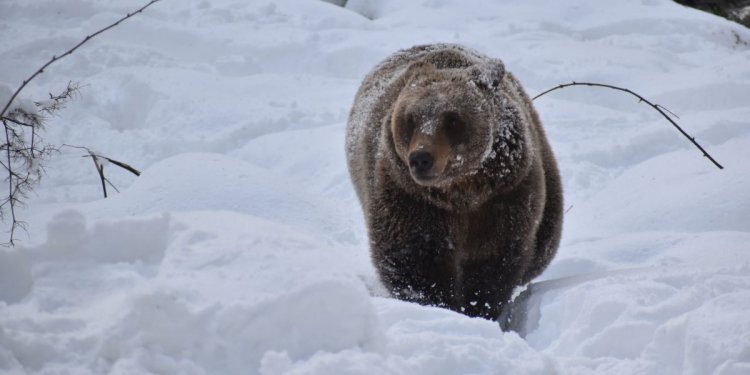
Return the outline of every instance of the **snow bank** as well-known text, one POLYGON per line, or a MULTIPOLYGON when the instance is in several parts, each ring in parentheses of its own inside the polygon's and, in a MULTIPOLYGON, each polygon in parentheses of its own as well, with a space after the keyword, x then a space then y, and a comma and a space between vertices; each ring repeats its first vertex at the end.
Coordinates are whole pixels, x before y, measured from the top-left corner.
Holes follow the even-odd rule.
MULTIPOLYGON (((188 0, 161 2, 81 48, 34 80, 21 95, 24 100, 45 98, 72 80, 82 83, 80 96, 48 124, 45 141, 87 146, 143 170, 139 178, 108 164, 104 173, 122 191, 102 200, 98 175, 77 150, 65 149, 48 163, 44 180, 19 215, 29 226, 14 249, 0 249, 0 374, 106 373, 270 374, 742 374, 750 372, 750 203, 749 132, 750 42, 750 31, 728 21, 674 4, 671 0, 538 2, 432 1, 403 2, 294 0, 245 2, 188 0), (568 212, 559 255, 539 280, 568 277, 568 283, 533 296, 526 335, 501 332, 496 324, 440 309, 406 303, 386 297, 369 261, 365 226, 343 160, 344 126, 356 88, 369 68, 397 49, 428 42, 462 43, 503 61, 533 95, 563 82, 592 81, 627 87, 680 115, 678 122, 727 168, 719 172, 653 110, 628 96, 610 90, 574 87, 552 93, 536 101, 563 175, 568 212)), ((0 100, 45 61, 142 3, 138 1, 92 1, 8 0, 1 2, 0 100)))

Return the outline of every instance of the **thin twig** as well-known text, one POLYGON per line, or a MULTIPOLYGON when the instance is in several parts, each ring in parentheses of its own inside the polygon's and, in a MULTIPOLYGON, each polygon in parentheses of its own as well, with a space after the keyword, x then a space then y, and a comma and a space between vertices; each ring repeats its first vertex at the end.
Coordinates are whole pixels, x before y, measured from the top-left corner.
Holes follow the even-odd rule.
POLYGON ((97 155, 97 156, 106 160, 113 164, 118 166, 132 173, 137 176, 140 176, 141 172, 135 168, 125 163, 100 155, 97 155))
POLYGON ((673 112, 667 108, 659 104, 656 104, 657 107, 662 109, 664 110, 674 117, 678 119, 680 119, 680 117, 673 112))
POLYGON ((27 84, 37 76, 43 73, 46 68, 57 61, 73 53, 73 52, 93 38, 106 31, 118 25, 125 20, 139 13, 160 0, 151 0, 151 1, 139 9, 133 12, 127 14, 115 22, 87 36, 79 43, 59 56, 55 55, 46 63, 29 77, 23 81, 21 85, 17 88, 9 100, 0 112, 0 116, 4 115, 18 95, 24 89, 27 84))
POLYGON ((31 139, 31 144, 29 149, 31 160, 34 160, 36 156, 34 152, 35 151, 36 137, 36 128, 32 128, 31 139))
POLYGON ((93 153, 89 151, 90 153, 90 157, 91 157, 93 161, 100 178, 104 196, 104 198, 107 198, 106 181, 103 170, 103 166, 99 161, 96 155, 93 153))
POLYGON ((88 147, 72 145, 67 144, 63 144, 62 147, 66 147, 80 149, 84 150, 91 155, 95 155, 97 158, 104 159, 132 173, 137 176, 140 176, 141 172, 137 169, 123 162, 95 153, 90 149, 88 147))
MULTIPOLYGON (((714 165, 720 169, 725 168, 712 157, 708 153, 703 147, 698 144, 695 138, 686 133, 682 128, 665 113, 662 109, 666 109, 658 104, 654 104, 640 95, 628 89, 610 85, 604 84, 584 82, 574 82, 566 84, 562 84, 545 91, 532 98, 532 101, 550 92, 560 89, 572 86, 588 86, 610 88, 610 89, 622 91, 630 94, 638 98, 640 102, 644 102, 656 110, 665 118, 681 133, 702 152, 704 157, 708 158, 714 165)), ((672 112, 667 110, 670 114, 672 112)))
POLYGON ((100 159, 106 160, 111 163, 132 173, 137 176, 140 176, 141 172, 137 169, 127 164, 96 153, 87 147, 64 144, 60 147, 66 147, 80 149, 86 151, 88 155, 84 155, 84 157, 90 157, 94 161, 95 167, 100 178, 105 199, 107 195, 106 183, 113 187, 115 191, 120 192, 105 176, 103 171, 104 165, 100 161, 100 159))
POLYGON ((75 84, 71 81, 69 81, 65 89, 62 93, 55 95, 49 92, 49 99, 46 101, 34 102, 40 112, 44 112, 48 114, 52 114, 55 112, 64 108, 68 101, 72 100, 80 89, 80 87, 77 83, 75 84))
POLYGON ((4 121, 7 121, 18 125, 26 127, 32 128, 36 127, 34 125, 23 122, 10 117, 2 117, 3 122, 4 121))
MULTIPOLYGON (((15 230, 17 226, 17 222, 15 214, 15 206, 16 194, 17 190, 14 189, 13 180, 14 176, 11 169, 12 166, 11 161, 11 151, 9 146, 6 151, 7 161, 9 173, 8 179, 9 189, 9 194, 8 203, 10 208, 11 218, 12 223, 11 224, 9 244, 12 246, 14 245, 14 238, 15 230)), ((5 130, 6 143, 9 145, 11 144, 10 139, 9 128, 4 120, 5 130)))
POLYGON ((119 189, 108 179, 105 178, 105 182, 110 186, 118 193, 120 193, 119 189))

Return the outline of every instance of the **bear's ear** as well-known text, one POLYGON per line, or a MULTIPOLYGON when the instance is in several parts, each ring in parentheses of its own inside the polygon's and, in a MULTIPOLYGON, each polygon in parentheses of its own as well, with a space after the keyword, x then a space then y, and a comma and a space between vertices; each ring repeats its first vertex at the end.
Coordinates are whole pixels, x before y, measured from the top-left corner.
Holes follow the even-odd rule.
POLYGON ((403 75, 406 83, 411 82, 423 77, 429 76, 436 69, 434 65, 426 61, 417 61, 409 65, 409 66, 403 75))
POLYGON ((472 67, 470 73, 471 78, 478 86, 487 88, 493 90, 498 87, 504 76, 505 72, 505 68, 503 62, 499 59, 490 59, 490 60, 480 65, 472 67))

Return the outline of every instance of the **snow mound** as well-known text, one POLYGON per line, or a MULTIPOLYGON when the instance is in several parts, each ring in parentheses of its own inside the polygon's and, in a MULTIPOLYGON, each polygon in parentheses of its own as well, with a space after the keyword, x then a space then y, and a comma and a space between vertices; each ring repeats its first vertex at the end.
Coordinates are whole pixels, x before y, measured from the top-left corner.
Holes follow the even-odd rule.
POLYGON ((164 371, 171 372, 239 374, 257 373, 252 369, 259 368, 261 360, 268 362, 267 357, 281 350, 287 360, 303 360, 319 352, 336 352, 353 347, 370 348, 378 344, 374 309, 365 290, 338 282, 320 282, 252 306, 234 304, 229 306, 217 305, 198 310, 192 308, 176 295, 157 290, 135 297, 130 306, 103 341, 96 355, 111 364, 111 373, 147 373, 164 371), (215 336, 216 340, 205 340, 215 336))

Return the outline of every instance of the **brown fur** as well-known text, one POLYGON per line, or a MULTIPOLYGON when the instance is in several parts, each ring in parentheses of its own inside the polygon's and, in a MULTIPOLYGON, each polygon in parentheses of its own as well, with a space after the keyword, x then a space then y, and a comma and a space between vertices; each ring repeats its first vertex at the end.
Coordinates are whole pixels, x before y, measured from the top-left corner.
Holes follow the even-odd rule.
POLYGON ((398 298, 430 305, 443 306, 468 315, 496 319, 516 286, 526 283, 543 271, 556 253, 562 224, 562 193, 558 170, 539 119, 529 99, 513 76, 505 70, 502 62, 457 45, 439 44, 415 47, 397 52, 376 67, 364 80, 356 97, 347 128, 347 156, 351 177, 364 211, 369 231, 372 259, 385 286, 398 298), (431 162, 418 167, 417 156, 429 154, 431 162))

